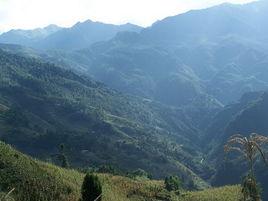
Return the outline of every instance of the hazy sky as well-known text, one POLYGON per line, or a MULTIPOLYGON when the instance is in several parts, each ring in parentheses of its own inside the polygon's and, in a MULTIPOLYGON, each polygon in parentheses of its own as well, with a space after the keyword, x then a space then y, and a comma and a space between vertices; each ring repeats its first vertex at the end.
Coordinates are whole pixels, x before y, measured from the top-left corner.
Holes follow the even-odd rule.
POLYGON ((203 8, 218 4, 225 2, 240 3, 246 3, 253 0, 0 0, 0 31, 6 31, 13 28, 22 28, 26 29, 38 27, 43 27, 49 24, 56 24, 62 26, 70 26, 79 21, 83 21, 87 19, 109 23, 118 24, 129 22, 144 26, 150 25, 157 20, 169 16, 174 15, 193 9, 203 8))

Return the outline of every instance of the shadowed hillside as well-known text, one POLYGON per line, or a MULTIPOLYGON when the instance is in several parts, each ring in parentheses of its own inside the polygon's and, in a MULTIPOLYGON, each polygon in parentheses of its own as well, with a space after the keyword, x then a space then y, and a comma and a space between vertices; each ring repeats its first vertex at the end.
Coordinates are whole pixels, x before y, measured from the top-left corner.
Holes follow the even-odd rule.
POLYGON ((87 78, 75 74, 39 60, 26 58, 0 51, 0 63, 2 72, 0 76, 0 101, 2 110, 0 110, 0 135, 1 139, 15 146, 26 153, 45 160, 56 160, 52 157, 58 152, 58 147, 62 142, 66 145, 68 154, 73 165, 82 167, 90 165, 96 166, 110 164, 121 168, 126 171, 141 168, 149 172, 156 178, 165 177, 167 173, 181 174, 185 179, 186 183, 194 182, 194 188, 200 188, 207 185, 198 175, 205 177, 211 173, 206 164, 199 163, 196 158, 202 157, 198 144, 198 129, 192 126, 189 119, 182 109, 173 109, 158 103, 136 97, 121 94, 87 78), (193 145, 194 140, 197 144, 193 145))

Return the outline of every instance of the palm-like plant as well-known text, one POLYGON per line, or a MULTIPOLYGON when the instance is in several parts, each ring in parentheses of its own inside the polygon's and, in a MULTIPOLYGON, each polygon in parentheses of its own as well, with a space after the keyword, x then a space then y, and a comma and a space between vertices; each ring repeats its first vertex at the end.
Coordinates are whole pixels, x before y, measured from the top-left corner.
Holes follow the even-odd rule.
POLYGON ((233 135, 228 141, 224 147, 225 152, 227 153, 231 151, 236 151, 240 153, 248 161, 249 167, 249 175, 244 179, 242 187, 242 191, 244 196, 244 200, 261 201, 260 196, 258 190, 257 183, 254 174, 254 166, 255 162, 259 155, 260 155, 264 162, 268 165, 262 146, 267 143, 268 143, 268 137, 267 137, 253 133, 249 137, 245 137, 239 134, 233 135))
POLYGON ((255 161, 259 155, 260 155, 264 162, 268 165, 262 146, 267 143, 268 143, 268 137, 267 137, 253 133, 249 137, 245 137, 239 134, 233 135, 228 141, 224 147, 225 152, 227 153, 231 151, 236 151, 240 153, 245 157, 249 164, 250 174, 254 175, 254 165, 255 161))

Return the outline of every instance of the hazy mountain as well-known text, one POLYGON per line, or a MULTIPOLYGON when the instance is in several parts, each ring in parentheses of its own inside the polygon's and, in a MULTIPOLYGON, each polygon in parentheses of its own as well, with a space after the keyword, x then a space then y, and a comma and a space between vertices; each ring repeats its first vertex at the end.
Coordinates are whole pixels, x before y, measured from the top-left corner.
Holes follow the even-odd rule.
POLYGON ((128 31, 139 32, 142 28, 138 26, 131 24, 118 25, 106 24, 98 22, 94 22, 90 20, 83 22, 79 22, 70 28, 60 28, 54 25, 51 25, 42 29, 38 28, 33 30, 12 30, 1 35, 0 36, 0 43, 6 43, 24 45, 35 48, 40 49, 61 49, 69 51, 71 50, 85 48, 96 42, 110 39, 115 36, 119 32, 124 31, 128 31))
POLYGON ((191 11, 177 16, 167 18, 154 24, 150 27, 142 30, 140 34, 127 32, 119 34, 109 41, 97 43, 88 48, 70 53, 56 53, 57 57, 60 57, 62 62, 69 63, 73 68, 90 74, 95 79, 121 91, 157 100, 170 105, 179 105, 188 103, 203 94, 213 97, 224 105, 237 100, 246 92, 267 89, 268 85, 267 65, 268 57, 268 47, 265 42, 267 33, 265 18, 268 12, 267 2, 262 1, 244 5, 225 4, 207 9, 191 11))
POLYGON ((79 49, 87 47, 96 42, 108 40, 115 36, 118 32, 125 31, 130 31, 139 32, 142 28, 132 24, 118 25, 106 24, 98 22, 94 22, 89 20, 86 21, 81 23, 80 22, 76 24, 72 27, 63 29, 60 31, 51 35, 44 40, 37 44, 37 47, 48 49, 63 49, 69 51, 75 49, 79 49))
POLYGON ((264 0, 243 5, 225 4, 206 9, 199 10, 195 10, 165 19, 157 22, 150 27, 142 31, 142 35, 149 41, 166 45, 179 45, 177 44, 195 45, 199 43, 216 42, 224 38, 232 36, 239 36, 240 38, 253 39, 257 41, 267 40, 268 29, 266 20, 268 16, 267 12, 268 6, 268 2, 264 0))
POLYGON ((0 35, 0 43, 13 44, 18 44, 28 46, 30 46, 36 42, 37 42, 58 31, 62 28, 55 25, 50 25, 48 26, 43 28, 39 28, 31 30, 23 30, 19 29, 11 30, 0 35))

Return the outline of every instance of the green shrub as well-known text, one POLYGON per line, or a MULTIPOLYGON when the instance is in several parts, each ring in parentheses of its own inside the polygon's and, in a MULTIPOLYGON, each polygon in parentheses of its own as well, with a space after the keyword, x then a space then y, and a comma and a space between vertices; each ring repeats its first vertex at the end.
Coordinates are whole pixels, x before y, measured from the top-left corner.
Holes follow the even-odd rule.
MULTIPOLYGON (((91 174, 86 174, 86 175, 83 182, 81 191, 82 197, 81 201, 93 201, 102 194, 102 187, 100 182, 98 176, 91 174)), ((101 196, 98 200, 99 201, 101 200, 101 196)))
POLYGON ((171 191, 179 191, 177 190, 181 189, 181 183, 180 179, 176 176, 168 176, 170 177, 166 177, 165 180, 165 186, 166 190, 171 191))

